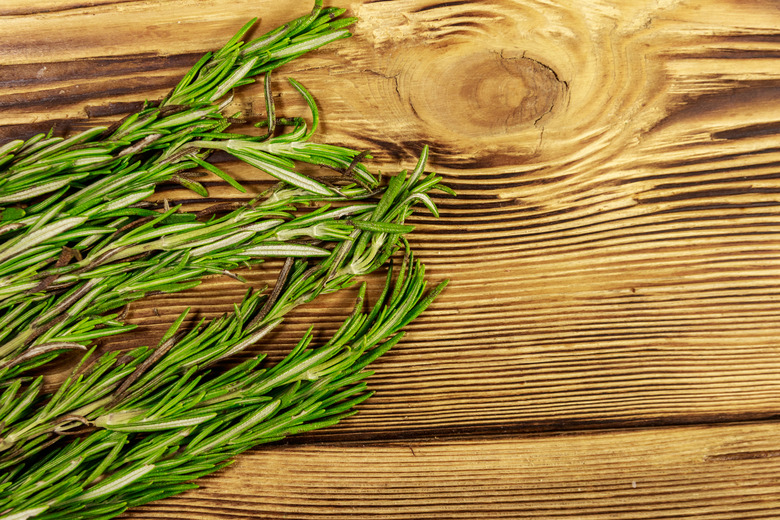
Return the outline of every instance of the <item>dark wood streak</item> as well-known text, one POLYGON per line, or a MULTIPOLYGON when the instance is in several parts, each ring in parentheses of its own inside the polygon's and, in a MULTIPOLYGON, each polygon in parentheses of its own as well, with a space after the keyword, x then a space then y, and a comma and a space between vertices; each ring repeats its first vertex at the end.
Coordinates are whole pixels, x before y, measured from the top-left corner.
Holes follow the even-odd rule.
POLYGON ((740 49, 728 49, 716 50, 710 49, 705 53, 675 53, 675 59, 703 60, 705 59, 709 60, 713 59, 726 60, 776 60, 780 59, 780 50, 757 51, 740 49))
MULTIPOLYGON (((100 56, 64 61, 51 61, 6 65, 0 65, 0 88, 7 89, 28 86, 38 86, 67 81, 81 82, 87 80, 91 81, 95 78, 108 78, 120 76, 139 76, 145 73, 168 69, 177 70, 190 67, 203 53, 188 53, 173 55, 164 55, 148 53, 113 56, 100 56)), ((94 93, 102 95, 102 90, 94 93)))
POLYGON ((774 450, 772 451, 738 452, 707 456, 705 459, 706 462, 720 462, 742 460, 750 460, 771 458, 780 456, 780 450, 774 450))
MULTIPOLYGON (((745 170, 760 169, 780 166, 780 161, 773 163, 765 163, 758 165, 753 165, 731 168, 725 168, 714 170, 709 170, 671 174, 663 176, 655 176, 654 180, 667 179, 693 178, 696 180, 689 180, 677 182, 660 183, 653 187, 654 191, 685 188, 718 184, 723 184, 746 183, 758 181, 774 180, 780 177, 780 173, 773 172, 763 174, 741 175, 737 180, 730 176, 725 176, 713 179, 699 178, 713 174, 726 173, 745 170)), ((642 180, 650 180, 648 177, 642 180)))
POLYGON ((757 43, 778 44, 780 41, 780 33, 776 32, 765 32, 757 31, 749 33, 741 32, 723 36, 712 36, 710 40, 724 46, 733 45, 736 43, 757 43))
POLYGON ((432 10, 459 6, 472 4, 472 2, 465 0, 454 1, 442 2, 429 5, 419 8, 414 12, 422 12, 432 10))
POLYGON ((772 122, 770 123, 765 123, 749 125, 743 127, 726 130, 713 133, 712 136, 715 139, 732 140, 768 136, 774 136, 780 134, 780 122, 772 122))
MULTIPOLYGON (((638 182, 675 178, 700 178, 707 175, 740 173, 744 171, 759 170, 770 168, 776 168, 780 165, 780 161, 765 161, 767 162, 745 163, 738 166, 728 166, 690 171, 675 171, 672 173, 648 175, 624 180, 624 184, 632 184, 638 182)), ((713 182, 724 182, 724 180, 728 180, 732 182, 744 182, 750 179, 771 179, 776 174, 774 172, 760 176, 752 177, 744 175, 731 176, 710 181, 706 180, 697 181, 702 183, 713 182)), ((663 188, 673 184, 658 184, 655 188, 663 188)), ((746 160, 750 158, 751 162, 756 158, 743 155, 746 160)), ((765 153, 777 153, 774 151, 768 151, 765 153)), ((738 157, 729 157, 726 159, 734 159, 738 157)))
MULTIPOLYGON (((647 132, 651 133, 663 130, 672 124, 678 123, 685 124, 686 121, 695 123, 699 117, 720 112, 724 106, 739 107, 748 107, 755 104, 760 105, 766 102, 776 101, 780 84, 780 79, 770 78, 763 80, 748 80, 730 83, 722 88, 703 92, 694 91, 679 96, 678 102, 682 104, 666 116, 658 120, 647 132)), ((720 76, 714 76, 712 81, 722 81, 720 76)), ((680 143, 676 146, 690 146, 685 143, 680 143)), ((699 126, 695 130, 702 130, 699 126)))
POLYGON ((78 10, 93 8, 98 5, 102 7, 136 3, 143 0, 104 0, 100 1, 93 1, 86 3, 76 3, 59 7, 45 7, 33 9, 18 8, 14 9, 0 9, 0 17, 32 16, 46 14, 60 13, 78 10))
POLYGON ((144 108, 144 102, 110 102, 100 105, 88 105, 83 108, 89 118, 91 119, 103 117, 129 114, 137 112, 144 108))
POLYGON ((757 196, 764 195, 771 195, 780 193, 780 188, 760 188, 748 186, 742 188, 722 188, 718 189, 714 188, 702 190, 692 190, 666 196, 651 197, 643 196, 639 201, 644 204, 651 204, 676 201, 692 201, 698 199, 716 200, 722 198, 726 198, 741 195, 753 195, 757 196))
POLYGON ((27 109, 33 112, 40 110, 40 106, 52 106, 82 104, 94 98, 95 92, 112 97, 126 96, 135 93, 139 93, 151 88, 158 89, 166 89, 174 86, 177 80, 168 76, 157 76, 149 75, 142 78, 125 79, 120 82, 113 80, 99 81, 79 84, 64 88, 54 88, 14 94, 0 95, 0 108, 13 108, 19 111, 27 109))

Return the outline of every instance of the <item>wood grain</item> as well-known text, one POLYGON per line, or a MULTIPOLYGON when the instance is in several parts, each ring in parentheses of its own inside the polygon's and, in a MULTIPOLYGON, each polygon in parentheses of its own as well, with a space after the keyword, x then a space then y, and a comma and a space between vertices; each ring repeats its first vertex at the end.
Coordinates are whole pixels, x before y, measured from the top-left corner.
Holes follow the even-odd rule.
POLYGON ((777 423, 772 424, 615 431, 547 437, 521 437, 349 445, 315 445, 282 447, 269 451, 261 450, 240 458, 234 466, 204 481, 203 488, 179 497, 137 508, 127 519, 140 520, 176 518, 184 520, 248 518, 318 520, 336 520, 345 518, 420 519, 554 519, 601 520, 682 518, 736 520, 777 518, 770 508, 780 491, 777 423))
MULTIPOLYGON (((780 12, 772 0, 595 0, 510 0, 468 1, 388 0, 345 3, 355 17, 354 36, 285 66, 273 84, 280 111, 304 114, 305 107, 283 79, 292 75, 315 94, 324 118, 319 139, 372 151, 377 168, 389 173, 412 166, 424 142, 432 147, 432 165, 459 194, 437 198, 442 217, 417 216, 413 244, 433 280, 451 278, 451 285, 396 349, 378 362, 370 385, 378 392, 357 415, 335 428, 291 440, 301 445, 260 450, 230 471, 236 480, 267 479, 235 492, 235 481, 209 480, 209 491, 144 509, 147 518, 238 518, 365 518, 521 517, 523 503, 542 518, 654 518, 664 517, 773 518, 780 515, 773 482, 775 457, 716 466, 690 462, 684 449, 664 451, 698 434, 700 455, 719 438, 770 439, 780 407, 780 283, 780 146, 780 12), (427 474, 392 443, 425 442, 435 436, 442 456, 429 462, 447 467, 447 457, 473 450, 451 469, 476 483, 464 500, 437 488, 437 473, 427 474), (566 495, 558 512, 559 477, 586 485, 594 471, 608 479, 639 469, 657 486, 643 491, 587 488, 597 495, 566 495), (550 457, 572 438, 555 435, 588 429, 610 433, 575 436, 585 454, 592 447, 601 459, 535 467, 511 450, 530 449, 550 457), (364 485, 359 478, 334 487, 345 457, 357 473, 366 456, 383 468, 371 483, 371 509, 355 502, 364 485), (380 488, 411 463, 414 468, 415 508, 380 488), (322 483, 305 492, 290 484, 282 460, 294 465, 311 460, 322 483), (752 499, 736 484, 752 470, 765 479, 752 499), (517 471, 489 479, 490 457, 506 457, 517 471), (631 459, 632 449, 606 450, 610 442, 641 446, 643 456, 631 459), (700 425, 747 421, 751 425, 708 428, 700 425), (653 456, 669 458, 667 466, 642 461, 653 456), (495 500, 481 497, 486 489, 499 490, 495 500), (531 499, 525 486, 539 478, 531 499)), ((266 29, 307 11, 308 4, 294 2, 193 0, 145 1, 9 0, 0 5, 0 140, 50 129, 65 133, 117 119, 144 99, 159 98, 200 54, 219 45, 249 18, 257 15, 266 29)), ((225 313, 246 288, 231 280, 214 279, 190 293, 149 299, 133 307, 131 319, 142 325, 141 334, 114 342, 109 349, 154 341, 178 312, 193 302, 204 316, 225 313)), ((262 349, 280 356, 312 322, 323 338, 338 325, 353 294, 343 294, 301 310, 262 349)), ((236 163, 223 164, 257 194, 270 181, 236 163)), ((251 86, 238 96, 237 105, 252 115, 264 110, 251 86)), ((278 265, 271 264, 247 276, 255 286, 272 281, 278 265)), ((207 183, 214 201, 237 197, 216 179, 207 183)), ((199 207, 203 202, 172 188, 159 195, 199 207)))

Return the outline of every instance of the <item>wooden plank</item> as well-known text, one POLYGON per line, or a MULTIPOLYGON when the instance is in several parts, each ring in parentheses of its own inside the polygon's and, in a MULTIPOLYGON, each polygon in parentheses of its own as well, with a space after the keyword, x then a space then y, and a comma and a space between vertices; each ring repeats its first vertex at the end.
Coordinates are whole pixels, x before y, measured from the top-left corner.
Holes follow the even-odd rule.
MULTIPOLYGON (((411 166, 423 140, 433 145, 433 163, 460 196, 437 198, 442 217, 417 216, 413 244, 433 280, 452 278, 451 286, 396 350, 378 364, 372 386, 378 392, 359 418, 320 435, 369 439, 459 432, 478 433, 498 428, 546 430, 759 419, 776 415, 780 384, 777 356, 780 188, 777 183, 780 61, 779 15, 771 2, 715 2, 700 10, 697 2, 435 2, 399 1, 351 3, 351 13, 359 16, 354 37, 289 65, 276 81, 280 110, 301 113, 301 102, 283 83, 282 75, 293 75, 315 92, 324 114, 323 140, 376 150, 376 164, 384 170, 411 166)), ((198 54, 221 43, 247 18, 261 12, 266 28, 305 11, 275 2, 243 2, 224 10, 219 2, 114 2, 85 7, 63 0, 34 13, 25 2, 9 3, 1 18, 3 133, 66 121, 74 129, 117 118, 131 101, 160 95, 198 54), (97 107, 91 119, 81 110, 84 104, 97 107)), ((183 307, 199 301, 210 316, 227 311, 246 289, 230 280, 215 280, 199 291, 140 303, 131 314, 147 334, 129 341, 152 342, 183 307)), ((325 334, 336 326, 349 294, 302 311, 267 349, 281 353, 313 321, 325 334)), ((257 193, 270 183, 236 164, 225 165, 257 193)), ((217 182, 211 182, 213 201, 236 197, 217 182)), ((258 285, 274 280, 273 267, 251 278, 258 285)), ((238 104, 261 114, 249 91, 238 104)), ((193 196, 174 190, 161 195, 173 199, 193 196)))
MULTIPOLYGON (((317 97, 324 118, 320 139, 372 151, 378 168, 389 173, 412 165, 424 142, 432 146, 432 164, 460 196, 436 198, 442 217, 417 216, 413 245, 432 279, 452 278, 450 287, 396 349, 378 362, 370 384, 377 394, 340 426, 297 439, 302 445, 276 446, 248 454, 197 492, 139 509, 127 518, 671 518, 778 518, 776 423, 666 428, 662 426, 775 419, 780 389, 778 350, 780 243, 777 134, 780 130, 780 13, 772 0, 594 0, 511 0, 469 1, 391 0, 349 2, 350 13, 358 16, 354 37, 290 64, 276 76, 274 90, 281 112, 305 115, 302 101, 284 84, 287 74, 303 82, 317 97), (533 438, 523 433, 637 427, 656 428, 533 438)), ((270 1, 120 0, 8 0, 0 8, 0 140, 53 128, 61 134, 118 119, 144 99, 159 98, 200 54, 219 45, 249 18, 261 14, 264 29, 306 12, 304 3, 270 1)), ((209 317, 229 310, 246 288, 221 277, 187 294, 151 298, 132 307, 131 320, 142 325, 141 334, 106 345, 111 349, 152 342, 188 304, 209 317)), ((345 293, 300 310, 262 348, 279 357, 312 322, 322 339, 337 326, 354 294, 345 293)), ((223 164, 257 194, 271 181, 235 163, 223 164)), ((236 106, 256 117, 264 111, 250 87, 237 98, 236 106)), ((255 287, 272 282, 278 263, 247 275, 255 287)), ((211 181, 211 201, 237 198, 221 184, 211 181)), ((200 207, 190 194, 171 189, 160 195, 200 207)))
MULTIPOLYGON (((583 333, 584 339, 565 337, 578 331, 555 331, 556 323, 533 323, 534 315, 524 316, 526 331, 512 331, 518 324, 487 314, 479 308, 454 312, 448 306, 468 294, 454 279, 452 288, 413 326, 406 340, 375 364, 376 375, 369 382, 377 394, 362 406, 361 414, 332 429, 314 434, 310 438, 386 438, 441 434, 489 432, 496 428, 521 430, 554 430, 755 419, 775 416, 778 389, 776 352, 772 327, 754 319, 742 324, 724 317, 696 323, 696 319, 645 320, 648 331, 635 324, 622 325, 617 331, 610 331, 608 322, 583 333), (671 326, 690 329, 683 338, 663 329, 671 326), (479 319, 492 321, 493 330, 473 323, 479 319)), ((193 292, 152 298, 134 308, 131 320, 142 325, 143 338, 158 337, 176 315, 193 302, 209 298, 209 304, 196 305, 193 317, 214 316, 229 309, 229 305, 241 296, 246 287, 235 281, 215 280, 193 292)), ((335 330, 355 295, 354 291, 333 296, 293 313, 285 326, 258 348, 278 359, 312 323, 322 339, 335 330)), ((272 282, 276 270, 272 265, 248 278, 254 287, 272 282)), ((117 345, 137 345, 142 340, 136 337, 117 345)), ((374 289, 379 288, 379 277, 372 277, 374 289)))
POLYGON ((138 520, 164 519, 211 520, 235 518, 319 520, 364 519, 400 520, 415 519, 556 519, 599 520, 684 518, 737 520, 777 518, 780 512, 778 423, 705 427, 689 427, 552 436, 481 439, 461 439, 371 444, 281 446, 258 450, 239 458, 235 465, 216 476, 204 479, 202 489, 136 509, 122 518, 138 520))

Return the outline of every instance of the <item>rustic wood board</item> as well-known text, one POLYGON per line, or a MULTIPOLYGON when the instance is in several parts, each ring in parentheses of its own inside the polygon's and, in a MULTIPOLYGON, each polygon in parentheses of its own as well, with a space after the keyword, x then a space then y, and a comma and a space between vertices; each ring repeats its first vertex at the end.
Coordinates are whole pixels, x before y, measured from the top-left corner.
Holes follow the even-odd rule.
POLYGON ((209 478, 201 490, 140 508, 127 518, 154 519, 248 518, 334 520, 346 518, 376 518, 400 520, 416 518, 590 519, 594 520, 679 518, 738 519, 775 518, 772 507, 780 490, 776 427, 773 423, 610 431, 574 435, 531 437, 522 436, 393 442, 352 445, 319 444, 283 447, 248 454, 216 478, 209 478))
MULTIPOLYGON (((315 94, 324 116, 320 139, 373 151, 375 166, 389 173, 412 166, 424 143, 432 146, 432 165, 459 194, 437 198, 442 217, 417 216, 413 244, 433 280, 451 278, 451 285, 396 349, 378 362, 371 385, 377 393, 357 415, 339 426, 252 452, 197 491, 128 513, 127 518, 659 518, 775 518, 780 516, 777 419, 780 408, 780 239, 780 11, 773 0, 452 1, 390 0, 344 3, 355 17, 354 36, 292 63, 278 73, 274 87, 281 111, 304 113, 304 106, 283 80, 294 76, 315 94)), ((189 0, 3 0, 0 9, 0 140, 50 129, 65 133, 117 119, 142 100, 160 98, 203 52, 217 47, 248 19, 259 15, 262 27, 270 28, 309 10, 303 2, 189 0)), ((144 326, 127 344, 151 343, 183 307, 195 304, 203 316, 225 312, 245 289, 238 281, 215 279, 191 293, 149 299, 133 307, 131 319, 144 326)), ((279 356, 312 321, 323 337, 336 326, 355 294, 341 294, 297 313, 266 349, 279 356)), ((270 182, 236 163, 225 166, 257 193, 270 182)), ((216 180, 208 183, 213 201, 237 197, 216 180)), ((250 87, 237 100, 246 111, 260 113, 250 87)), ((249 275, 253 285, 273 280, 274 266, 249 275)), ((175 189, 163 196, 204 204, 175 189)))

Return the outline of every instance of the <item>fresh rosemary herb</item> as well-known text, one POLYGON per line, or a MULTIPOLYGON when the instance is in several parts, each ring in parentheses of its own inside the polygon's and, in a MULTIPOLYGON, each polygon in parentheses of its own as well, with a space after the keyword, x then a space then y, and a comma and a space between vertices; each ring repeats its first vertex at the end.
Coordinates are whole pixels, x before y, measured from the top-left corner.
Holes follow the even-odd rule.
POLYGON ((425 173, 427 147, 414 170, 391 177, 384 188, 364 164, 368 153, 311 141, 320 119, 313 97, 300 83, 290 81, 312 110, 311 126, 299 117, 277 117, 270 90, 270 71, 304 53, 349 35, 342 9, 323 8, 317 0, 311 13, 244 44, 242 40, 255 21, 244 26, 220 51, 204 56, 166 97, 110 128, 98 127, 65 139, 44 135, 0 145, 0 429, 0 520, 115 517, 127 508, 193 488, 192 480, 226 466, 232 457, 256 445, 337 423, 368 397, 365 367, 402 339, 401 329, 425 310, 447 283, 426 293, 425 268, 414 259, 405 236, 414 228, 405 223, 419 202, 438 215, 428 192, 436 189, 451 193, 438 175, 425 173), (235 270, 257 264, 268 258, 286 259, 272 291, 249 291, 232 313, 183 331, 186 311, 174 322, 155 348, 143 347, 124 353, 98 353, 95 340, 132 330, 121 308, 153 292, 174 292, 194 287, 207 275, 225 274, 241 279, 235 270), (260 354, 226 369, 224 360, 238 358, 281 324, 289 312, 325 294, 355 285, 360 277, 382 268, 402 246, 406 254, 394 282, 391 268, 383 292, 371 311, 364 311, 366 286, 361 284, 354 311, 327 343, 311 349, 311 329, 281 362, 266 368, 260 354), (200 169, 215 174, 240 191, 244 188, 206 159, 218 149, 279 179, 280 185, 248 203, 220 204, 197 213, 183 212, 181 206, 148 207, 145 201, 161 182, 176 182, 204 196, 207 190, 191 177, 200 169), (266 131, 259 136, 227 131, 241 116, 228 113, 231 91, 261 75, 265 81, 266 119, 256 125, 266 131), (27 375, 65 350, 86 351, 69 378, 51 393, 43 393, 43 378, 27 375), (297 171, 300 161, 341 171, 341 183, 319 181, 297 171))
MULTIPOLYGON (((221 113, 229 104, 231 90, 254 81, 254 77, 267 73, 303 54, 351 34, 346 28, 355 21, 350 18, 338 18, 345 10, 334 8, 322 8, 322 0, 317 0, 311 13, 246 43, 241 40, 257 21, 251 20, 219 51, 207 54, 195 64, 179 83, 162 101, 128 117, 114 128, 97 127, 66 139, 39 134, 25 141, 17 140, 0 147, 0 202, 5 203, 27 200, 49 193, 56 193, 70 184, 93 176, 104 177, 108 172, 126 171, 142 153, 161 149, 165 151, 158 163, 165 173, 156 172, 156 181, 169 180, 179 171, 199 166, 186 161, 176 169, 167 168, 181 145, 203 134, 219 134, 231 121, 221 113)), ((49 197, 39 206, 50 206, 58 199, 49 197)))
POLYGON ((338 274, 323 286, 322 277, 330 270, 327 262, 310 270, 306 261, 297 260, 274 312, 256 321, 263 299, 250 293, 233 314, 184 334, 153 366, 122 392, 115 392, 118 382, 139 369, 152 351, 140 348, 119 360, 116 353, 104 355, 88 372, 65 382, 44 412, 53 418, 43 425, 28 425, 26 433, 37 432, 37 436, 16 452, 25 453, 45 448, 45 455, 28 464, 18 462, 2 481, 4 519, 34 516, 41 519, 68 518, 109 518, 130 507, 178 493, 194 486, 189 481, 222 468, 230 458, 254 446, 282 439, 286 436, 333 425, 354 412, 354 407, 369 397, 364 379, 372 373, 363 369, 402 338, 400 329, 422 312, 443 287, 443 283, 426 295, 423 266, 407 257, 392 288, 390 276, 380 299, 369 313, 362 310, 366 285, 362 285, 356 309, 326 344, 310 349, 311 330, 285 358, 271 368, 260 368, 261 356, 251 358, 224 372, 215 372, 199 368, 263 336, 280 321, 277 312, 323 287, 340 285, 338 274), (71 431, 83 433, 77 440, 66 442, 61 434, 71 431), (82 407, 67 415, 56 415, 74 406, 82 407))
MULTIPOLYGON (((303 216, 293 217, 289 212, 292 202, 310 202, 313 196, 297 188, 278 189, 269 198, 239 208, 221 217, 204 222, 197 221, 194 214, 179 213, 176 207, 122 233, 114 233, 90 249, 88 254, 80 260, 39 272, 28 269, 0 290, 0 312, 6 311, 0 320, 0 381, 13 377, 50 359, 63 349, 85 349, 96 339, 132 330, 116 314, 104 315, 152 292, 173 292, 195 287, 206 274, 219 274, 272 257, 323 257, 338 243, 352 243, 359 232, 365 237, 408 233, 412 227, 403 225, 412 205, 421 199, 436 211, 425 192, 439 187, 440 177, 432 174, 424 178, 410 177, 413 182, 397 189, 404 175, 394 176, 378 203, 359 202, 332 209, 325 205, 303 216)), ((52 238, 54 247, 60 247, 61 236, 52 238)), ((363 257, 369 266, 374 257, 363 257)), ((362 266, 354 266, 354 274, 358 274, 362 266)), ((422 171, 421 161, 415 171, 422 171)))
MULTIPOLYGON (((262 309, 255 309, 262 298, 258 296, 253 297, 251 307, 245 301, 233 320, 253 315, 249 325, 242 328, 246 334, 239 334, 233 329, 235 325, 217 320, 208 327, 214 334, 208 342, 201 336, 191 346, 186 337, 179 340, 176 349, 170 352, 162 346, 137 356, 137 360, 144 361, 144 355, 164 355, 144 377, 143 381, 155 381, 154 385, 164 384, 156 379, 160 373, 171 372, 163 379, 173 382, 180 381, 181 372, 193 367, 209 366, 222 359, 234 355, 257 341, 282 321, 285 315, 298 306, 312 301, 320 294, 332 292, 355 283, 356 277, 370 273, 381 267, 393 253, 408 228, 402 225, 415 189, 427 179, 419 179, 413 184, 407 183, 414 178, 401 174, 392 178, 389 188, 371 213, 354 216, 353 222, 369 222, 372 230, 361 230, 359 225, 354 227, 347 238, 317 263, 300 259, 296 263, 288 256, 289 273, 280 280, 277 293, 266 299, 262 309)), ((19 441, 65 429, 62 418, 82 416, 85 408, 94 409, 96 405, 90 403, 104 397, 90 393, 87 389, 96 383, 82 381, 70 395, 77 401, 63 405, 57 396, 51 398, 39 413, 28 418, 19 406, 9 411, 9 416, 0 415, 0 420, 4 425, 4 436, 0 444, 0 467, 6 456, 3 452, 13 448, 19 441), (27 418, 20 423, 21 416, 27 418)), ((127 376, 125 367, 119 367, 120 376, 111 372, 98 378, 112 383, 96 385, 105 393, 117 385, 127 376)), ((172 340, 183 316, 161 341, 161 346, 172 340)), ((133 409, 134 405, 122 402, 113 404, 113 409, 133 409)), ((119 394, 132 394, 135 387, 131 385, 119 394)), ((54 337, 51 342, 73 340, 67 337, 54 337)), ((408 310, 410 302, 398 302, 399 307, 408 310)), ((422 279, 423 267, 417 266, 416 271, 422 279)), ((58 392, 62 394, 71 383, 66 383, 58 392)), ((380 333, 377 342, 385 336, 380 333)), ((28 406, 34 407, 34 399, 28 406)))
MULTIPOLYGON (((15 368, 15 372, 0 373, 0 380, 53 358, 58 350, 80 348, 76 343, 128 331, 128 327, 111 318, 96 322, 90 315, 118 308, 153 291, 171 292, 194 287, 206 273, 225 273, 238 266, 261 262, 263 257, 323 255, 323 248, 304 244, 289 244, 290 240, 335 241, 346 239, 350 225, 335 220, 371 209, 370 205, 355 202, 373 194, 378 181, 358 159, 366 155, 343 147, 309 142, 319 118, 312 96, 298 83, 292 82, 310 106, 314 122, 310 130, 302 118, 282 119, 293 126, 292 131, 256 136, 222 132, 231 122, 219 112, 222 107, 193 108, 157 120, 155 130, 175 128, 176 141, 145 138, 116 154, 114 162, 82 182, 85 173, 67 157, 84 153, 79 146, 99 132, 91 131, 41 148, 28 144, 7 164, 2 179, 21 182, 21 191, 10 190, 8 181, 0 187, 0 193, 16 202, 35 197, 39 200, 25 207, 3 206, 5 241, 0 247, 0 368, 15 368), (156 184, 173 179, 205 195, 199 184, 181 176, 184 171, 200 166, 242 188, 204 158, 221 144, 238 157, 296 188, 279 190, 268 200, 241 208, 218 222, 196 223, 194 215, 171 211, 161 214, 135 206, 154 192, 156 184), (353 174, 360 185, 328 186, 297 172, 294 160, 329 166, 353 174), (298 205, 327 201, 350 200, 350 206, 319 215, 316 221, 290 218, 298 205), (132 155, 145 152, 144 159, 128 164, 132 155), (46 185, 37 184, 43 172, 49 176, 46 185), (51 170, 40 169, 40 164, 57 165, 51 170), (51 293, 68 291, 56 299, 51 293)), ((136 119, 156 122, 156 118, 142 113, 120 125, 115 133, 141 132, 136 119)), ((267 126, 278 127, 266 74, 267 126)), ((323 16, 316 5, 312 15, 297 22, 297 27, 309 27, 323 16)), ((202 64, 196 65, 174 92, 195 81, 202 64)), ((215 56, 223 56, 231 46, 237 45, 238 36, 215 56)), ((117 148, 111 139, 100 146, 117 148)), ((329 24, 314 24, 319 32, 329 24)))
MULTIPOLYGON (((332 8, 323 9, 319 0, 311 13, 246 44, 240 41, 255 21, 250 22, 218 52, 204 56, 162 102, 130 116, 114 129, 94 128, 67 139, 37 135, 25 141, 13 141, 0 148, 0 235, 5 240, 0 246, 0 305, 14 305, 27 294, 41 291, 54 277, 74 266, 60 266, 55 274, 49 264, 64 263, 63 251, 81 258, 129 227, 136 226, 139 220, 155 218, 154 212, 137 207, 163 182, 176 182, 205 197, 206 189, 191 178, 194 169, 206 169, 243 192, 243 187, 205 159, 224 142, 231 153, 292 186, 296 186, 314 195, 309 201, 355 199, 369 195, 379 182, 356 158, 362 154, 345 148, 307 142, 317 125, 318 115, 312 96, 298 83, 292 82, 310 105, 314 122, 310 131, 301 117, 281 120, 294 126, 288 133, 253 136, 224 132, 235 118, 222 114, 229 103, 223 99, 232 88, 251 82, 254 75, 265 73, 268 128, 278 128, 270 90, 269 71, 310 50, 350 34, 344 28, 353 20, 337 18, 344 10, 332 8), (292 159, 347 170, 361 188, 328 186, 297 172, 292 159), (266 150, 253 148, 266 139, 266 150), (46 283, 38 280, 42 272, 46 272, 46 283), (266 151, 274 146, 281 151, 266 151)), ((168 220, 172 224, 187 218, 176 214, 168 220)), ((107 259, 91 254, 91 261, 107 259)), ((220 266, 206 266, 206 270, 220 270, 220 266)), ((0 358, 10 350, 0 347, 0 358)), ((197 224, 183 222, 181 229, 197 224)))

